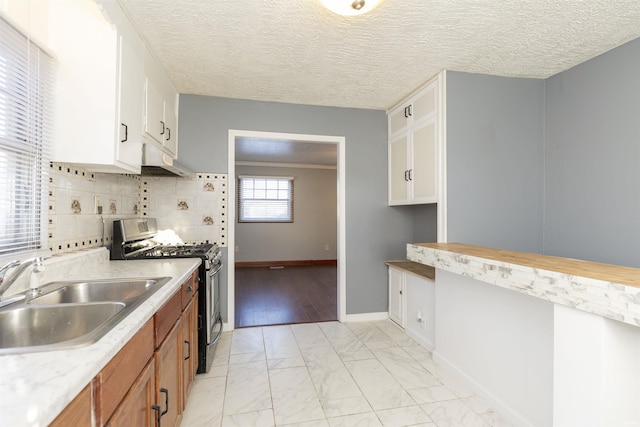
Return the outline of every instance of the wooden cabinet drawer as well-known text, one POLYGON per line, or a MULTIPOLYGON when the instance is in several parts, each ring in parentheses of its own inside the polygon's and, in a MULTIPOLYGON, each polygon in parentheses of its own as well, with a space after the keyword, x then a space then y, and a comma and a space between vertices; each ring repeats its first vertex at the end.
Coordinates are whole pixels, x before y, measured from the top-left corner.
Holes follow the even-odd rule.
POLYGON ((154 350, 153 327, 153 319, 150 319, 101 371, 94 379, 94 391, 96 410, 96 419, 97 425, 102 426, 109 419, 140 373, 152 357, 154 350))
POLYGON ((177 291, 158 311, 154 316, 154 337, 155 339, 154 348, 157 348, 161 345, 165 338, 180 316, 182 311, 182 306, 181 302, 182 298, 182 291, 177 291))
POLYGON ((196 293, 198 289, 198 271, 196 270, 187 281, 183 284, 181 289, 182 295, 182 309, 183 311, 191 301, 193 297, 196 293))

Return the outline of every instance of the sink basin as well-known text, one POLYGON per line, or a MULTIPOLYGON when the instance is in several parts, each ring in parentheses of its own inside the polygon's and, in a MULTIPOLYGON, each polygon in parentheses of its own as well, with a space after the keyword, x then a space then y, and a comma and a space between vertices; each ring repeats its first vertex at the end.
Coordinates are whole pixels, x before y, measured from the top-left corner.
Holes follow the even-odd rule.
POLYGON ((126 279, 104 280, 65 282, 55 282, 45 285, 42 289, 43 294, 29 301, 29 304, 45 304, 78 303, 111 301, 130 302, 144 294, 155 287, 168 281, 168 278, 155 278, 151 279, 136 279, 132 280, 126 279))
POLYGON ((170 276, 153 278, 94 280, 55 282, 48 283, 40 288, 42 294, 30 300, 23 295, 20 300, 0 308, 0 355, 64 349, 79 347, 95 343, 129 314, 170 280, 170 276))
POLYGON ((88 335, 125 308, 125 304, 120 302, 107 302, 105 303, 96 303, 27 307, 22 307, 0 310, 0 349, 39 346, 47 346, 59 342, 72 341, 68 345, 78 344, 78 338, 85 337, 82 341, 95 341, 105 333, 89 337, 88 335))

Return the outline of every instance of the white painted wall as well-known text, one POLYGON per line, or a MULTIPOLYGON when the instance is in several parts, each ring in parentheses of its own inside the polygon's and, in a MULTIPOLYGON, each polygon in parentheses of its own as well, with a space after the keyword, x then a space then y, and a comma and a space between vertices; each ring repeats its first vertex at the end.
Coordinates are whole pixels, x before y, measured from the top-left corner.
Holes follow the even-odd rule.
POLYGON ((640 328, 636 327, 564 306, 556 305, 554 312, 554 414, 553 425, 563 427, 614 426, 640 426, 640 328))
POLYGON ((500 413, 517 425, 550 426, 553 420, 553 304, 437 268, 435 296, 435 345, 434 360, 446 366, 469 381, 475 391, 500 413))

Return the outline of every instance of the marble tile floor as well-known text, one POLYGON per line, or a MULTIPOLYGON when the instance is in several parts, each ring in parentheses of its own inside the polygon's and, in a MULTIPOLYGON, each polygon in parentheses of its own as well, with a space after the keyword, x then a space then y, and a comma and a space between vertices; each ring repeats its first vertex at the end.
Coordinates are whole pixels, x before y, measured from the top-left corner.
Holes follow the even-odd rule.
POLYGON ((197 375, 182 421, 182 427, 245 427, 290 426, 302 427, 375 426, 427 426, 431 427, 464 426, 506 427, 510 425, 456 379, 451 377, 433 362, 431 354, 390 321, 348 323, 328 322, 248 328, 225 332, 218 345, 210 373, 197 375))

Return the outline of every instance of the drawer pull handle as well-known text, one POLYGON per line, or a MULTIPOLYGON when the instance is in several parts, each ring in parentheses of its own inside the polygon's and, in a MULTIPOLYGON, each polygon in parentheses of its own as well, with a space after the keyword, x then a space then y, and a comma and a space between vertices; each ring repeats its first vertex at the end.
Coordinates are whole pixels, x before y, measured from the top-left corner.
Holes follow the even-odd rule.
POLYGON ((152 410, 156 411, 156 415, 157 427, 160 427, 161 425, 161 419, 160 406, 155 404, 154 404, 152 405, 151 406, 152 410))
POLYGON ((191 356, 191 350, 190 341, 188 340, 184 340, 184 343, 187 344, 188 352, 187 356, 183 359, 185 360, 189 360, 191 356))
POLYGON ((165 394, 165 410, 160 413, 160 417, 164 415, 168 412, 169 408, 169 393, 168 389, 163 387, 164 388, 160 388, 160 392, 165 394))

